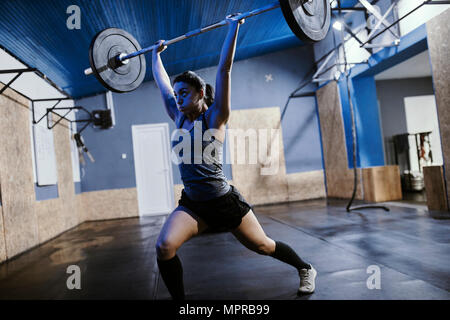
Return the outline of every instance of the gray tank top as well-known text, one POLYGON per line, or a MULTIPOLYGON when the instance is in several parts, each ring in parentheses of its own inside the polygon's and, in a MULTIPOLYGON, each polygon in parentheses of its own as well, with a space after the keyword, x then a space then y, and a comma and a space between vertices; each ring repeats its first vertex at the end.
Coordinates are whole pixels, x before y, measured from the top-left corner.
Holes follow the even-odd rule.
POLYGON ((194 125, 188 133, 186 129, 182 129, 182 126, 187 117, 181 112, 175 120, 179 135, 178 140, 172 137, 172 147, 179 162, 178 166, 186 194, 192 201, 205 201, 225 195, 231 189, 223 172, 223 143, 215 139, 210 130, 205 136, 205 133, 208 129, 204 112, 194 121, 194 125), (183 142, 185 138, 190 140, 190 151, 188 147, 189 143, 183 142), (189 154, 183 154, 186 150, 189 154), (194 142, 197 138, 197 144, 194 142))

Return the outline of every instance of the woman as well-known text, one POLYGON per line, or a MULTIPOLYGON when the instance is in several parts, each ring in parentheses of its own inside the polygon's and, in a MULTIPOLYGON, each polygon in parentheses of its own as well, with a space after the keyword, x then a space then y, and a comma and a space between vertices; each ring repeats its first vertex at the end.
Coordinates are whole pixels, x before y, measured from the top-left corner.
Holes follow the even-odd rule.
POLYGON ((286 244, 270 239, 264 232, 249 205, 234 187, 228 184, 222 170, 222 145, 225 135, 225 127, 230 115, 230 77, 239 27, 244 21, 239 21, 230 15, 226 19, 228 26, 228 32, 221 53, 216 79, 216 92, 213 99, 213 89, 191 70, 175 78, 172 89, 169 77, 165 70, 159 54, 166 49, 162 40, 157 42, 158 48, 153 50, 152 65, 154 78, 161 92, 167 113, 180 129, 187 133, 186 137, 191 138, 194 146, 194 131, 201 129, 202 136, 208 130, 214 132, 209 141, 202 141, 200 153, 212 145, 214 150, 212 159, 201 161, 181 161, 179 167, 184 186, 178 207, 171 213, 163 226, 156 244, 158 266, 162 277, 173 299, 178 300, 184 299, 183 272, 181 263, 176 253, 178 248, 185 242, 209 228, 214 230, 229 231, 247 248, 263 255, 268 255, 291 265, 298 270, 300 277, 299 293, 312 293, 315 288, 315 278, 317 273, 311 265, 306 263, 286 244))

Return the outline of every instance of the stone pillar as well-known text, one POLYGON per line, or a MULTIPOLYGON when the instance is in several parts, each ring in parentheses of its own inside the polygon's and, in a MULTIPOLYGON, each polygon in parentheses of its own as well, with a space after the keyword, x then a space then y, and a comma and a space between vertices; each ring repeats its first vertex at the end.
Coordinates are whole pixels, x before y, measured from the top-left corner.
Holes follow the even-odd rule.
POLYGON ((450 9, 447 10, 427 22, 427 37, 431 64, 432 68, 433 84, 435 93, 441 140, 444 165, 444 172, 446 184, 447 204, 450 198, 450 166, 448 165, 450 160, 450 53, 448 41, 450 38, 450 9))

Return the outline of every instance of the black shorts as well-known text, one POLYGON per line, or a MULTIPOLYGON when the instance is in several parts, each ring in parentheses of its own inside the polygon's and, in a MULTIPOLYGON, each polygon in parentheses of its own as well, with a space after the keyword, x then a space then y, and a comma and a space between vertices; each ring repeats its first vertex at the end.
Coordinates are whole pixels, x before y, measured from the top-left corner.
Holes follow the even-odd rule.
POLYGON ((234 186, 230 185, 230 190, 223 196, 213 199, 205 201, 194 201, 188 198, 188 197, 183 189, 179 204, 180 209, 184 209, 189 214, 199 217, 207 223, 210 232, 221 232, 233 230, 239 226, 244 216, 249 212, 252 207, 243 197, 234 186))

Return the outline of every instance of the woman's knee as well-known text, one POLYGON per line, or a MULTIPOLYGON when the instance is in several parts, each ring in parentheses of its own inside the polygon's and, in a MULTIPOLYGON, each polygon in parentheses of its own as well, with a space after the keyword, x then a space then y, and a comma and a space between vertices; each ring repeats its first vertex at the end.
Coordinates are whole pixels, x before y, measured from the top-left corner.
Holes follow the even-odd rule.
POLYGON ((254 251, 262 255, 271 255, 274 253, 275 249, 275 243, 272 239, 268 238, 265 241, 258 243, 254 251))
POLYGON ((166 260, 171 258, 175 255, 178 248, 178 245, 172 241, 168 239, 158 239, 157 243, 156 244, 156 249, 157 257, 160 259, 166 260))

